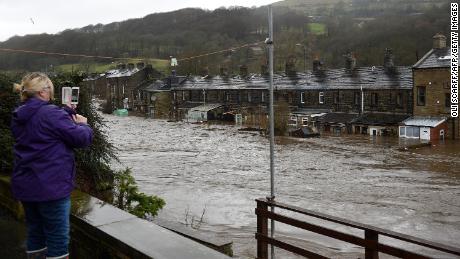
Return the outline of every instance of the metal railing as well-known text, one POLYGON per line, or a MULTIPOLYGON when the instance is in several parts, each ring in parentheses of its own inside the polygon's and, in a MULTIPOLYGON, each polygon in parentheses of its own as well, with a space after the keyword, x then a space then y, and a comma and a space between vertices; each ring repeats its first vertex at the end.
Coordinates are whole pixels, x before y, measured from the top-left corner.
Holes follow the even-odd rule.
POLYGON ((257 217, 257 232, 255 236, 257 240, 257 258, 262 259, 268 258, 268 245, 272 245, 299 255, 310 258, 328 258, 328 257, 312 252, 300 247, 287 243, 275 238, 271 238, 268 233, 268 219, 269 219, 312 232, 359 246, 365 248, 365 259, 375 259, 379 258, 379 252, 400 258, 432 258, 432 257, 385 244, 379 242, 379 236, 389 237, 398 240, 446 253, 455 257, 460 256, 460 249, 446 245, 433 242, 403 234, 371 226, 328 215, 307 210, 298 207, 264 199, 256 199, 257 207, 255 210, 257 217), (323 220, 327 222, 331 222, 356 229, 364 230, 364 237, 361 237, 310 223, 280 214, 269 211, 268 207, 280 208, 289 211, 298 213, 323 220))

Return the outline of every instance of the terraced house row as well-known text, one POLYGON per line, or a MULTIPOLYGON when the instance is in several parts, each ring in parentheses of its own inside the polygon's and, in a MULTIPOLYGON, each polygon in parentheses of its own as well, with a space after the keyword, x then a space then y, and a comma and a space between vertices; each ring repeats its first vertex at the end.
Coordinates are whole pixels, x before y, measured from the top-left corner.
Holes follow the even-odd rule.
MULTIPOLYGON (((438 34, 433 37, 433 48, 413 66, 395 66, 391 49, 386 50, 383 58, 383 66, 358 67, 356 58, 351 53, 345 56, 345 68, 335 69, 328 69, 318 60, 313 61, 313 69, 304 73, 298 73, 288 66, 285 72, 274 74, 274 97, 276 107, 287 107, 290 125, 294 127, 310 126, 322 132, 345 133, 360 133, 374 135, 398 135, 405 138, 417 138, 428 140, 459 137, 458 119, 450 118, 450 56, 450 48, 446 46, 446 38, 442 35, 438 34)), ((262 125, 266 120, 268 101, 268 76, 264 66, 260 74, 250 74, 245 66, 241 66, 239 76, 227 76, 223 67, 220 75, 190 76, 178 76, 173 74, 161 80, 146 80, 152 75, 144 72, 145 76, 132 83, 135 87, 126 88, 127 83, 117 84, 111 75, 105 76, 106 84, 104 97, 119 107, 120 100, 128 98, 131 109, 153 114, 158 113, 159 101, 167 99, 170 118, 193 121, 220 120, 233 120, 241 118, 245 123, 253 125, 262 125)), ((85 82, 93 85, 104 76, 98 79, 90 78, 85 82)))

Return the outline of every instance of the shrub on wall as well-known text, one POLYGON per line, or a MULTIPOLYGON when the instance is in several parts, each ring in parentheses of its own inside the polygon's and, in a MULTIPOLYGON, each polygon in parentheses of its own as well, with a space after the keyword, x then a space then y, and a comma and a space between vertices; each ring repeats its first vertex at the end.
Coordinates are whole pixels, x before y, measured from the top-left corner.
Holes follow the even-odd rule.
POLYGON ((13 87, 13 83, 17 81, 20 77, 19 75, 7 74, 0 74, 0 173, 8 174, 12 171, 13 163, 13 154, 12 150, 14 142, 10 129, 11 119, 11 113, 14 108, 18 105, 19 101, 19 95, 12 93, 13 87))

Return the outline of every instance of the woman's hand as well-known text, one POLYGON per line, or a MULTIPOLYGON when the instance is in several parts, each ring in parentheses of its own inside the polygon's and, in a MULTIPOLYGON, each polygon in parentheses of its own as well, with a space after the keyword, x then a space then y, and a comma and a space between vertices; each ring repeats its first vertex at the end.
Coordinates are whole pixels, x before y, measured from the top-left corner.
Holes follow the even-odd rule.
POLYGON ((72 118, 76 123, 87 124, 87 118, 81 115, 77 114, 73 115, 72 114, 72 118))

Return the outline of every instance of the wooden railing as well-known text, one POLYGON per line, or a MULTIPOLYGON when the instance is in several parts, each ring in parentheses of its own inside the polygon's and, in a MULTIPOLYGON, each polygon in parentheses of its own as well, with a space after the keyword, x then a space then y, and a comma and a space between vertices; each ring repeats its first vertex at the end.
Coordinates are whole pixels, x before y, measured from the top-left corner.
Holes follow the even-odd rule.
POLYGON ((328 257, 312 252, 300 247, 287 243, 275 238, 271 238, 268 234, 268 219, 269 219, 319 234, 359 246, 364 248, 366 259, 377 259, 379 256, 379 252, 400 258, 431 258, 430 256, 424 255, 397 247, 390 246, 379 242, 379 236, 383 236, 443 252, 455 258, 460 256, 460 249, 446 245, 433 242, 364 224, 359 223, 336 217, 303 209, 298 207, 264 199, 256 199, 257 207, 255 211, 257 218, 257 232, 255 236, 257 240, 257 258, 262 259, 268 258, 268 245, 272 245, 299 255, 310 258, 328 258, 328 257), (274 207, 289 211, 298 213, 323 220, 327 222, 331 222, 364 231, 364 237, 361 237, 347 233, 342 232, 322 226, 313 224, 280 214, 269 211, 267 207, 274 207))

